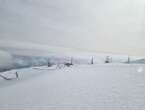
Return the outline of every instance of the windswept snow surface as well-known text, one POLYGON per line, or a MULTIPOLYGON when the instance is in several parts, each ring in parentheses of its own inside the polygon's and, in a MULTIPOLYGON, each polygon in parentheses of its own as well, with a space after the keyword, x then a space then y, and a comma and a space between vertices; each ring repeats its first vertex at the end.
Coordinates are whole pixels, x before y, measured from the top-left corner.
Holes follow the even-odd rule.
POLYGON ((23 69, 19 70, 15 70, 3 73, 3 74, 8 75, 8 73, 12 73, 18 71, 21 79, 9 81, 0 80, 0 110, 145 110, 145 65, 138 65, 108 64, 106 65, 79 65, 73 66, 69 68, 66 67, 61 69, 56 69, 56 67, 49 68, 43 67, 23 69))

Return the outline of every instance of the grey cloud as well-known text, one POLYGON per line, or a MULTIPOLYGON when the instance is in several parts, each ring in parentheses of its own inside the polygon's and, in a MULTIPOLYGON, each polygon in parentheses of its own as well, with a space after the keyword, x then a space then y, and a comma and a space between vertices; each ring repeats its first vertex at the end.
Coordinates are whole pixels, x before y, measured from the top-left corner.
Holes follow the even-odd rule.
POLYGON ((144 21, 144 2, 141 0, 80 0, 0 0, 0 39, 5 41, 10 40, 29 42, 48 45, 49 46, 59 46, 71 48, 77 48, 89 50, 99 52, 103 51, 106 52, 120 53, 135 54, 141 55, 145 54, 144 21))

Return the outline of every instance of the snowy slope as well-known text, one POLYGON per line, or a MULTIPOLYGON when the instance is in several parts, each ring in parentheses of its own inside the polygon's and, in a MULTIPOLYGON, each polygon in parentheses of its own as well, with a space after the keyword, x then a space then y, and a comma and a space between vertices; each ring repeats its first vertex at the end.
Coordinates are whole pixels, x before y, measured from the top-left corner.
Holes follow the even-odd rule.
POLYGON ((144 64, 145 64, 145 59, 141 59, 133 61, 131 63, 144 64))
MULTIPOLYGON (((145 110, 145 76, 144 72, 145 68, 145 65, 134 65, 112 64, 108 64, 106 65, 77 65, 69 68, 55 69, 46 69, 46 67, 41 67, 41 69, 37 68, 32 68, 17 70, 21 78, 18 80, 9 81, 5 81, 1 79, 0 88, 0 109, 3 110, 145 110)), ((14 71, 6 72, 3 74, 7 74, 14 71)))
POLYGON ((0 50, 0 71, 6 70, 11 68, 12 66, 12 58, 11 54, 8 53, 8 52, 0 50))

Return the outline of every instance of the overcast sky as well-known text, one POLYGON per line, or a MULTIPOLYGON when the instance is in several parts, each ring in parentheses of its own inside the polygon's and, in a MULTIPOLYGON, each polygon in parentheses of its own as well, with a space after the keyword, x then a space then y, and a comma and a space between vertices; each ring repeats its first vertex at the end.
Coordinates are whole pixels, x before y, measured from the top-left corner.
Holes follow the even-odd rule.
POLYGON ((145 5, 143 0, 0 0, 0 41, 3 42, 3 45, 8 45, 10 41, 20 44, 20 42, 29 43, 43 45, 64 47, 69 48, 80 49, 88 51, 101 52, 108 52, 129 54, 140 55, 145 55, 145 10, 144 5, 145 5))

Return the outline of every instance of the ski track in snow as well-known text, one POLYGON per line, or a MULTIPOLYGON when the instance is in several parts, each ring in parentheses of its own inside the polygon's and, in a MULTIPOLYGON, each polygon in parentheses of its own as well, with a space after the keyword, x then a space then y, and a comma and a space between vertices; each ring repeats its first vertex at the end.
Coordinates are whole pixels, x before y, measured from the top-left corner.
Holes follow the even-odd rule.
MULTIPOLYGON (((20 75, 20 79, 11 81, 5 81, 1 79, 0 82, 0 110, 145 110, 145 65, 132 65, 114 64, 109 65, 79 65, 73 66, 69 68, 55 69, 46 69, 46 67, 38 69, 32 68, 17 70, 20 75)), ((4 74, 9 73, 8 71, 4 74)), ((13 70, 12 72, 17 71, 13 70)))

